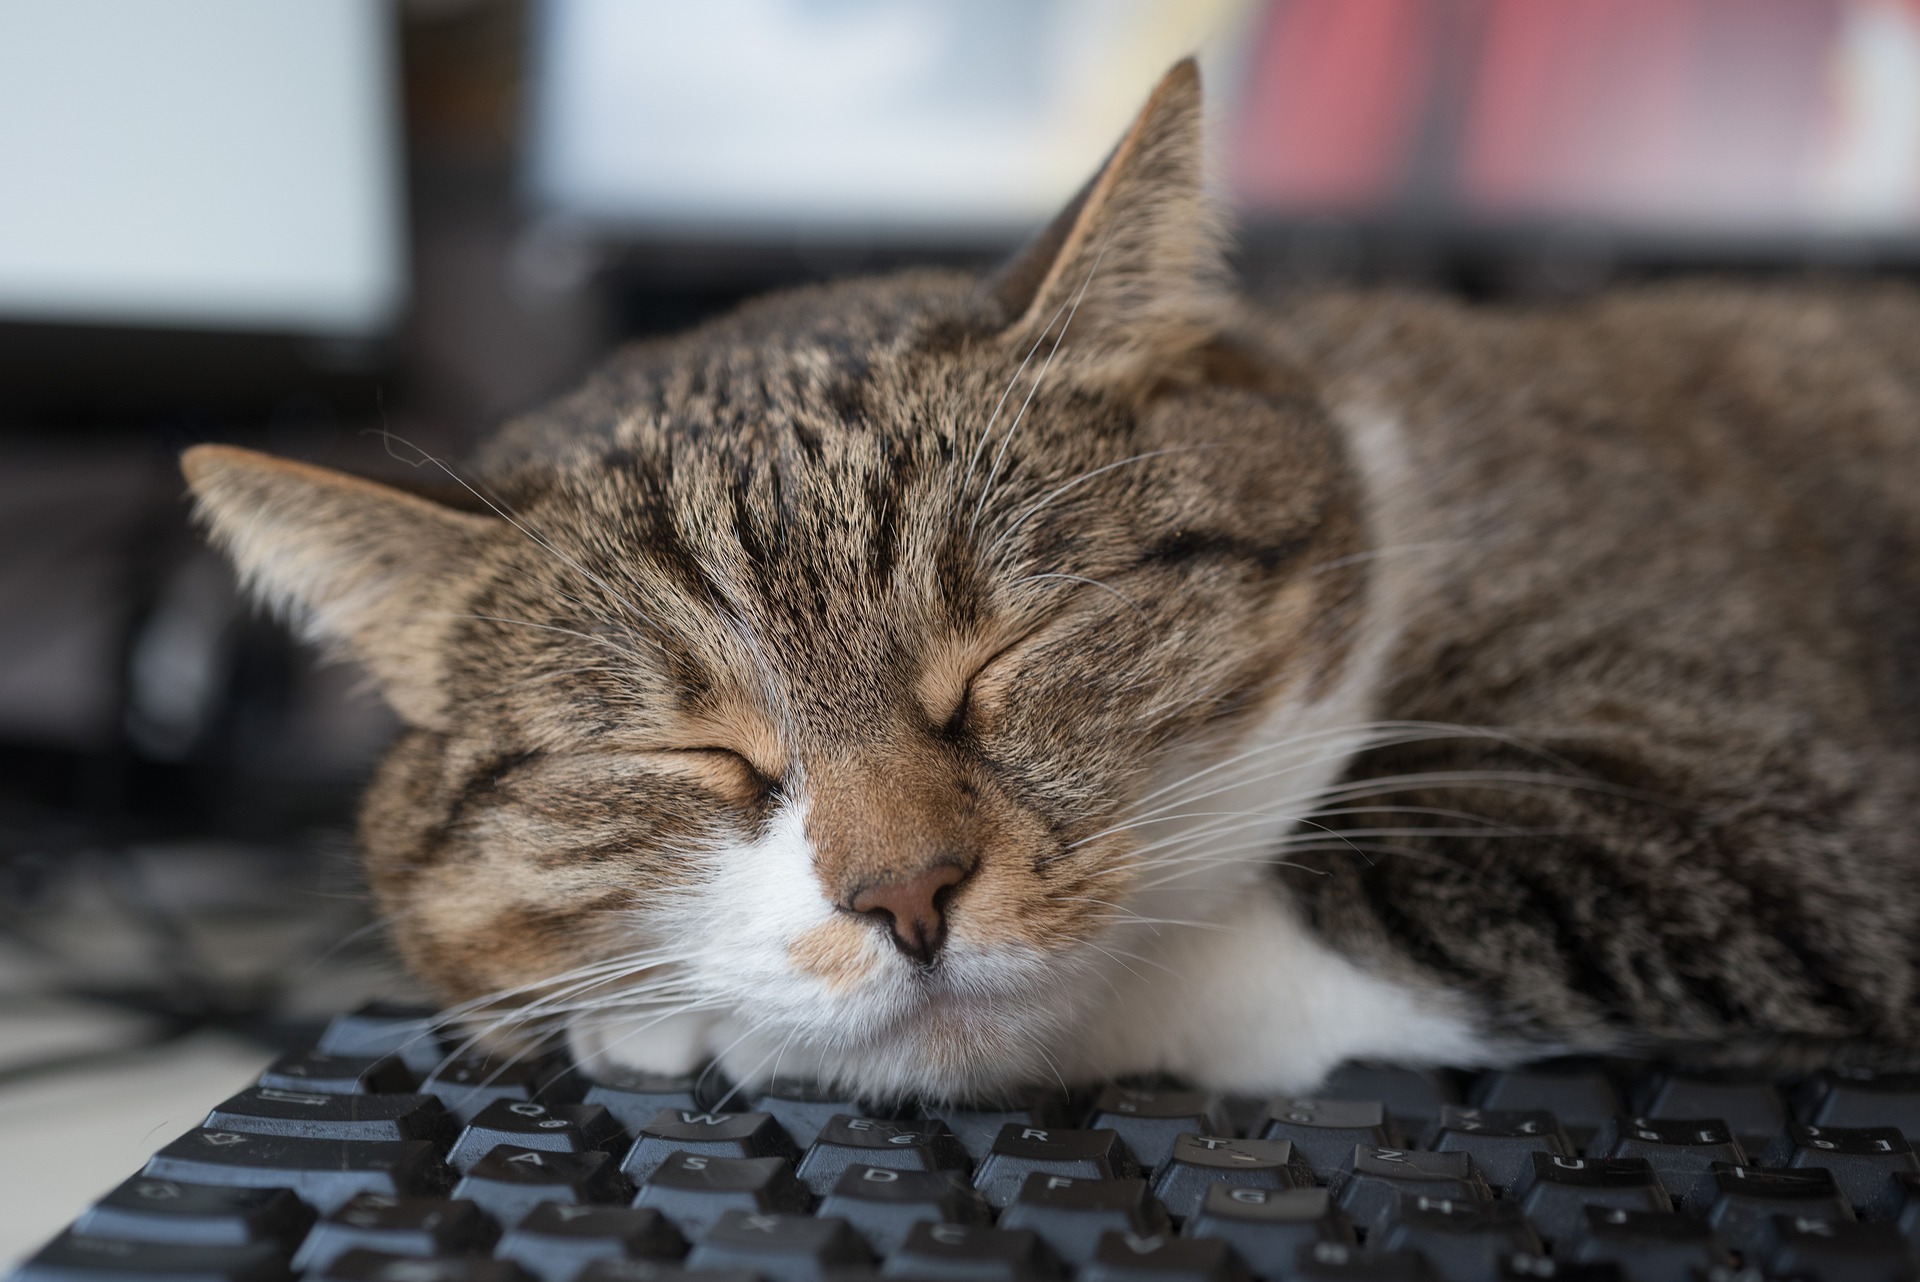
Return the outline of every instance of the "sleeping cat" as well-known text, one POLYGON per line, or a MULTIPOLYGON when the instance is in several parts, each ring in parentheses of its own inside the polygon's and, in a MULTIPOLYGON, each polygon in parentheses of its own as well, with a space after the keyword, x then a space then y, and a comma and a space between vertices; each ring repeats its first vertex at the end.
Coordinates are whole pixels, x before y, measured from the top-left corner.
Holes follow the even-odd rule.
POLYGON ((1501 309, 1395 294, 1327 293, 1261 315, 1227 291, 1219 227, 1201 191, 1200 82, 1190 62, 1173 69, 1094 180, 1018 258, 988 278, 924 271, 775 295, 680 337, 627 348, 577 392, 499 433, 458 504, 235 448, 200 446, 184 462, 202 517, 258 595, 364 665, 408 725, 367 795, 361 834, 370 876, 402 955, 481 1036, 566 1035, 589 1062, 677 1073, 714 1058, 736 1082, 810 1074, 867 1095, 983 1096, 1032 1083, 1162 1071, 1241 1091, 1302 1090, 1345 1057, 1481 1066, 1550 1053, 1670 1049, 1698 1058, 1902 1061, 1919 1051, 1920 834, 1920 297, 1900 287, 1831 292, 1669 286, 1560 307, 1501 309))

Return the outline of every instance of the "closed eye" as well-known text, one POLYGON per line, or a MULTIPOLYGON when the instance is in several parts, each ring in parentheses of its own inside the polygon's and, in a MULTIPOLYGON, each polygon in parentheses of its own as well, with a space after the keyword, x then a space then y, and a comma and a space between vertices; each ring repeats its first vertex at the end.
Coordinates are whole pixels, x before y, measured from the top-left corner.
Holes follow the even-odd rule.
POLYGON ((696 746, 661 750, 657 755, 674 760, 708 782, 731 782, 736 788, 744 786, 760 799, 775 799, 782 793, 782 779, 764 771, 745 755, 734 749, 718 746, 696 746), (732 774, 731 781, 724 778, 725 774, 732 774))

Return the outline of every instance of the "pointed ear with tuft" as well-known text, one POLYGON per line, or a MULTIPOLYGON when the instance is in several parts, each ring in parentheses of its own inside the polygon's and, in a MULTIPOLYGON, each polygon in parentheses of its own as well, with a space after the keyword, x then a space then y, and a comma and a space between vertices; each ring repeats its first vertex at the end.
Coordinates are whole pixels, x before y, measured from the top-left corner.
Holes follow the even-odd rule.
POLYGON ((1205 192, 1202 95, 1197 65, 1188 57, 1168 71, 1100 171, 1032 242, 983 284, 1006 323, 1010 341, 1029 346, 1043 340, 1042 356, 1059 340, 1059 363, 1123 378, 1157 357, 1177 356, 1207 340, 1225 294, 1224 228, 1205 192))
POLYGON ((409 724, 444 729, 443 646, 484 549, 496 539, 504 523, 492 517, 458 511, 394 488, 319 467, 226 446, 205 445, 186 450, 181 465, 196 501, 196 513, 256 596, 293 621, 307 637, 343 651, 367 666, 390 704, 409 724))

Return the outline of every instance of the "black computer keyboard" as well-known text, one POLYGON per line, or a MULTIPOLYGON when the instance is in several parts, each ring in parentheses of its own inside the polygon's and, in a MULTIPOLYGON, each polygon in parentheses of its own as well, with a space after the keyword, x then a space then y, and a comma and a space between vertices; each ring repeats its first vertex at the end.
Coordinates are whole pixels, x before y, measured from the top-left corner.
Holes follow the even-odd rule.
POLYGON ((1906 1137, 1920 1134, 1920 1075, 1833 1074, 1787 1082, 1695 1075, 1641 1063, 1567 1062, 1468 1076, 1359 1065, 1343 1068, 1311 1099, 1225 1098, 1165 1084, 1118 1084, 988 1109, 875 1106, 787 1084, 738 1093, 710 1074, 678 1079, 582 1071, 554 1057, 498 1062, 448 1056, 420 1013, 377 1006, 335 1019, 313 1051, 288 1055, 102 1199, 14 1274, 15 1282, 280 1282, 291 1277, 376 1282, 848 1282, 871 1277, 949 1282, 1244 1282, 1248 1279, 1626 1279, 1635 1282, 1744 1282, 1787 1277, 1857 1282, 1920 1277, 1920 1163, 1906 1137))

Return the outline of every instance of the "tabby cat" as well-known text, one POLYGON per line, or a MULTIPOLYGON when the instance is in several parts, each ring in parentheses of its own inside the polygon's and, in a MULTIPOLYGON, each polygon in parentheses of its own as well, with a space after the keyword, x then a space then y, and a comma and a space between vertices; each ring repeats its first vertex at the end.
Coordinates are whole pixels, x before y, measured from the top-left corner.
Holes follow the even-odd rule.
POLYGON ((365 666, 407 725, 366 797, 361 835, 370 878, 404 959, 482 1036, 565 1035, 590 1062, 675 1073, 713 1059, 737 1082, 808 1074, 868 1095, 982 1096, 1038 1081, 1166 1072, 1228 1090, 1301 1090, 1345 1057, 1469 1066, 1555 1053, 1665 1049, 1698 1058, 1905 1061, 1919 1051, 1920 833, 1920 295, 1897 285, 1834 291, 1669 285, 1556 306, 1486 307, 1405 294, 1328 292, 1257 313, 1227 288, 1221 229, 1202 192, 1199 77, 1189 62, 1171 71, 1094 180, 1015 260, 990 277, 918 271, 777 294, 676 338, 628 347, 574 394, 505 428, 482 452, 463 503, 217 445, 186 453, 200 515, 259 596, 365 666))

